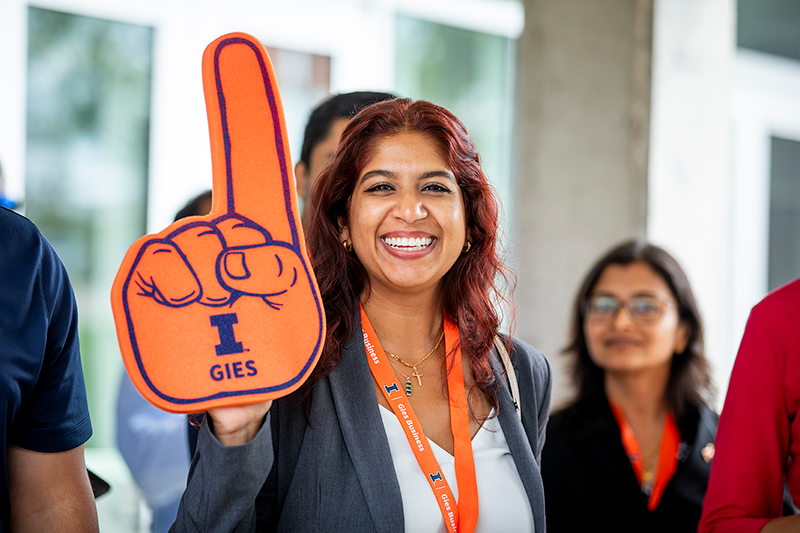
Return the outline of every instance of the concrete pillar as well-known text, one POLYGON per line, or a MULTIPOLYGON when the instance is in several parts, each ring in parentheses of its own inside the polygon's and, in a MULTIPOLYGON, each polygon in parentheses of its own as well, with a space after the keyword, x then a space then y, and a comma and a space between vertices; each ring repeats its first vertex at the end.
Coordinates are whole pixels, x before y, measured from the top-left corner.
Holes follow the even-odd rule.
POLYGON ((625 238, 645 236, 652 27, 652 1, 646 0, 526 0, 526 26, 519 43, 517 99, 516 215, 511 231, 518 282, 516 335, 543 351, 554 367, 554 406, 570 393, 560 352, 566 341, 570 310, 578 285, 591 263, 611 245, 625 238))
MULTIPOLYGON (((517 276, 517 335, 543 351, 554 367, 554 406, 568 398, 570 391, 560 350, 567 341, 571 305, 579 284, 591 264, 610 246, 626 238, 645 237, 673 252, 686 269, 699 300, 707 328, 707 348, 712 363, 720 359, 725 340, 727 274, 730 171, 728 166, 730 73, 735 49, 735 0, 525 0, 526 27, 519 41, 517 102, 515 214, 511 232, 517 276)), ((727 379, 725 369, 716 375, 718 383, 727 379)))

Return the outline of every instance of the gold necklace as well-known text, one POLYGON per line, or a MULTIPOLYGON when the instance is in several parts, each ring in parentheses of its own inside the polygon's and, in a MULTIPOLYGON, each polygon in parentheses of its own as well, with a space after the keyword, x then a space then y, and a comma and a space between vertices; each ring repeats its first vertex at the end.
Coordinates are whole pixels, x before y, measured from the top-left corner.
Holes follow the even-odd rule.
MULTIPOLYGON (((409 396, 411 395, 411 385, 412 383, 410 378, 414 376, 413 372, 411 376, 407 375, 392 364, 394 371, 403 377, 407 381, 405 382, 406 388, 406 395, 409 396)), ((420 369, 424 367, 427 363, 427 361, 424 362, 417 365, 420 369)), ((423 376, 420 373, 419 376, 423 376)))
POLYGON ((406 384, 406 395, 411 395, 411 377, 416 377, 418 381, 418 385, 421 386, 421 378, 423 375, 419 372, 417 367, 421 365, 428 360, 438 348, 444 336, 444 329, 436 344, 427 355, 415 364, 411 364, 403 360, 397 356, 385 350, 385 353, 407 367, 413 369, 413 373, 408 377, 401 373, 407 379, 406 384))
POLYGON ((648 494, 652 491, 654 485, 656 469, 654 464, 658 459, 660 455, 660 445, 655 450, 646 455, 642 453, 642 480, 641 484, 643 491, 648 494))

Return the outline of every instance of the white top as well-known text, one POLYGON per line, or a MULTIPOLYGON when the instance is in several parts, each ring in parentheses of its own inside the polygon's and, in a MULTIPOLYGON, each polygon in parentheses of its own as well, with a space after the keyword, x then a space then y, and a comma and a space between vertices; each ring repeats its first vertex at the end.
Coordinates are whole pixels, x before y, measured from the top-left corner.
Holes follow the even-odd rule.
MULTIPOLYGON (((475 533, 529 533, 534 532, 534 523, 529 501, 500 425, 496 417, 487 419, 472 440, 472 444, 479 500, 479 516, 475 533)), ((401 425, 395 414, 381 405, 380 409, 402 495, 406 532, 423 533, 445 533, 447 529, 435 497, 418 463, 401 425)), ((458 500, 458 493, 453 456, 429 440, 431 448, 454 495, 458 500)))

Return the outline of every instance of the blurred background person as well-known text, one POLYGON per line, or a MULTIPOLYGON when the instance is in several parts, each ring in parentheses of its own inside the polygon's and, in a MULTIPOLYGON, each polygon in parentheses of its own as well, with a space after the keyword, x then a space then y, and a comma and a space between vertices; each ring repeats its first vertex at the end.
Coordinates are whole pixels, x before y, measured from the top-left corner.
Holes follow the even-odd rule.
POLYGON ((305 128, 302 147, 300 154, 300 159, 295 166, 295 177, 298 196, 303 202, 302 211, 302 216, 305 220, 306 205, 314 182, 330 159, 338 145, 342 132, 349 121, 358 111, 370 104, 396 98, 392 94, 384 92, 359 91, 334 95, 323 101, 312 111, 305 128))
MULTIPOLYGON (((185 488, 190 462, 187 419, 185 415, 166 412, 152 405, 137 391, 124 368, 117 400, 116 434, 118 447, 140 491, 152 513, 151 529, 152 533, 166 533, 176 517, 180 499, 185 488)), ((208 213, 211 208, 212 191, 206 190, 190 201, 176 214, 175 221, 190 216, 200 216, 208 213)))
POLYGON ((542 460, 548 530, 555 533, 592 530, 688 532, 696 530, 714 452, 714 440, 718 417, 707 404, 713 394, 709 366, 704 354, 702 322, 688 279, 675 259, 661 248, 642 242, 628 241, 612 249, 593 266, 583 282, 573 306, 571 342, 564 352, 569 355, 576 396, 569 406, 550 417, 542 460))

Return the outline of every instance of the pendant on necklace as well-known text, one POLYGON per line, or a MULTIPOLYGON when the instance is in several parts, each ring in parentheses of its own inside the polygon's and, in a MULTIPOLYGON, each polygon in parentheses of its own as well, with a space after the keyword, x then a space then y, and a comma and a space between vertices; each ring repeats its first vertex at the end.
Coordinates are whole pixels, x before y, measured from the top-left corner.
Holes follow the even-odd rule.
POLYGON ((409 396, 413 393, 412 392, 411 386, 412 386, 411 382, 410 377, 408 377, 406 383, 406 395, 409 396))

